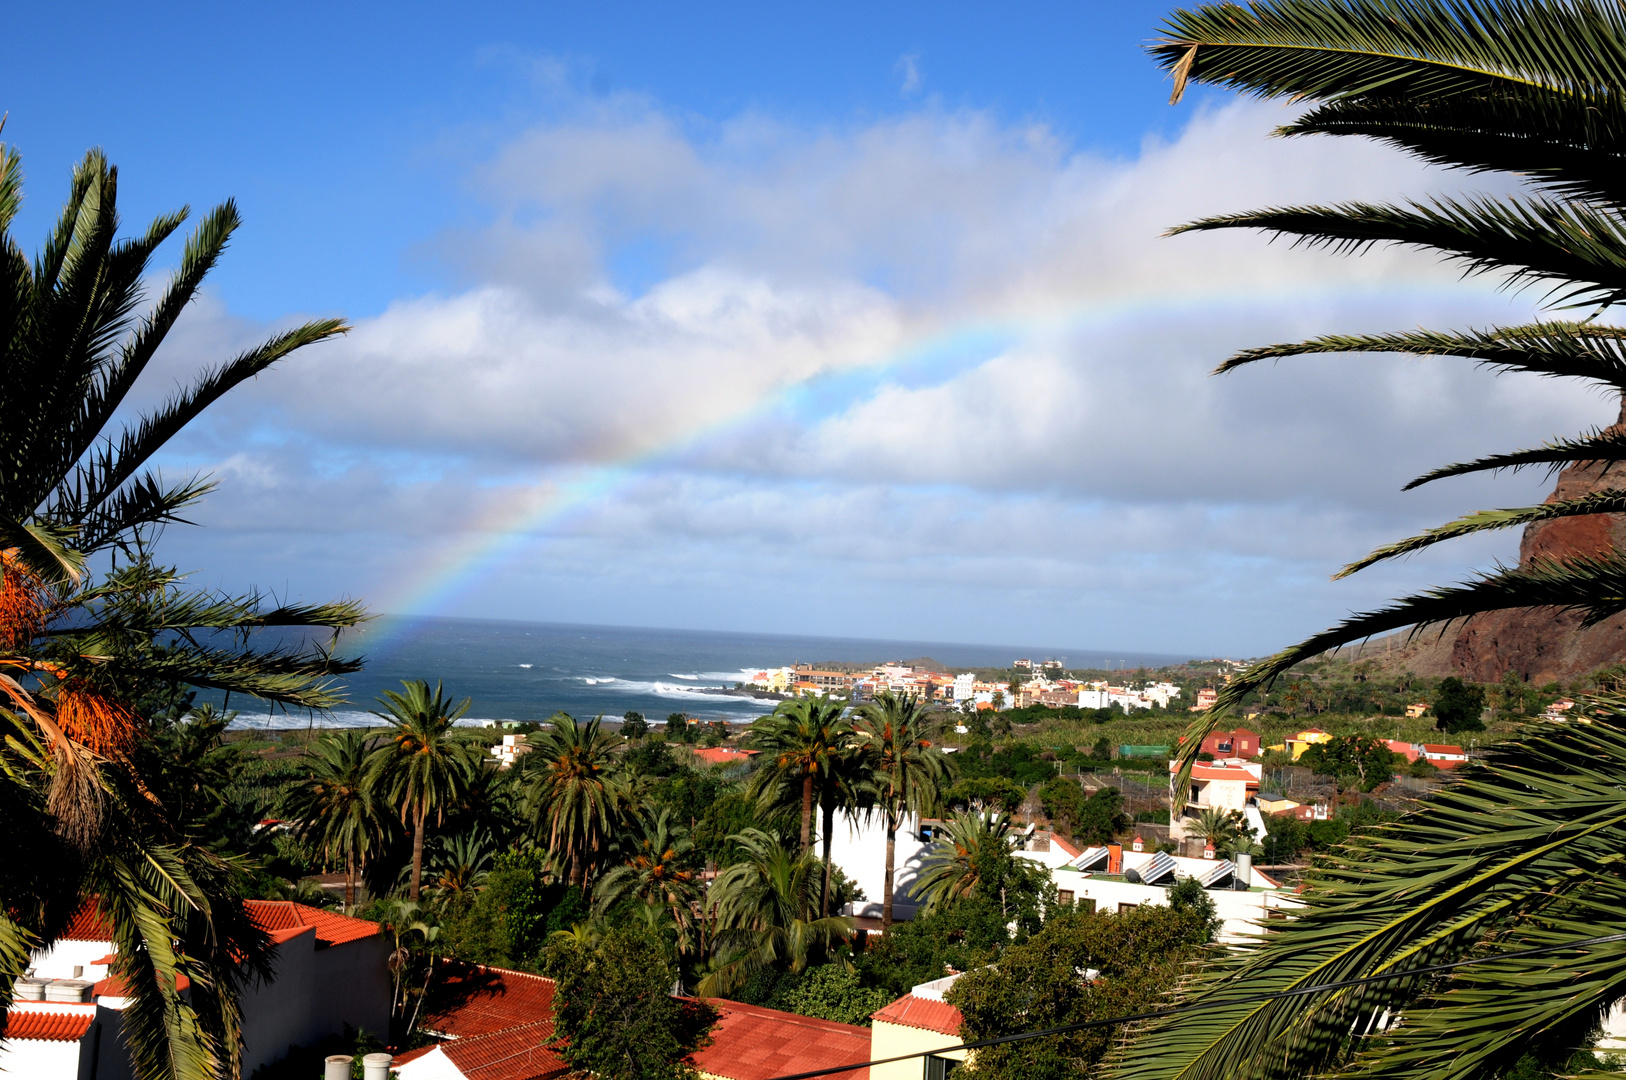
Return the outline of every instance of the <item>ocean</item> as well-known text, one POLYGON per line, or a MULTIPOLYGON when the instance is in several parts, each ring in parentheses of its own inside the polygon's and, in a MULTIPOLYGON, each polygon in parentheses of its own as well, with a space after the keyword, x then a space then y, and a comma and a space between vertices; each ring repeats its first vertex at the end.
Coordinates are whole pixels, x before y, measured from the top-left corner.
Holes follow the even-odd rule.
POLYGON ((758 670, 803 662, 878 662, 929 657, 951 667, 1007 666, 1018 657, 1063 659, 1070 667, 1121 669, 1177 663, 1189 657, 1142 653, 1111 653, 1061 648, 997 646, 440 618, 381 618, 340 638, 339 654, 364 657, 365 669, 343 681, 349 704, 328 714, 281 713, 238 698, 228 703, 241 711, 234 727, 277 730, 376 725, 377 696, 411 678, 442 683, 449 696, 473 699, 465 722, 543 720, 558 710, 582 718, 598 715, 615 718, 636 710, 657 724, 676 711, 706 720, 747 722, 772 710, 774 702, 707 692, 731 686, 758 670))

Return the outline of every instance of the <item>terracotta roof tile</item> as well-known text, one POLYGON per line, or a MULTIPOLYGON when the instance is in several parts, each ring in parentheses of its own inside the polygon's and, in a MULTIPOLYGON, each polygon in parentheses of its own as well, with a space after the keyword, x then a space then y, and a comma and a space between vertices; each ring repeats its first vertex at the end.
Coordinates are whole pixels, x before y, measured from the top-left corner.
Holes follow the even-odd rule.
POLYGON ((554 981, 543 977, 499 968, 448 961, 438 966, 420 1024, 439 1035, 466 1038, 482 1036, 513 1027, 544 1021, 552 1025, 554 981))
POLYGON ((249 900, 244 902, 251 919, 261 929, 279 942, 295 935, 278 933, 308 927, 314 927, 319 948, 343 944, 380 934, 379 924, 290 901, 249 900))
POLYGON ((14 1009, 9 1013, 0 1016, 0 1035, 9 1040, 25 1040, 67 1042, 77 1042, 88 1032, 95 1017, 95 1007, 90 1007, 67 1012, 14 1009))
POLYGON ((952 1005, 910 994, 903 996, 872 1015, 872 1019, 897 1025, 935 1031, 958 1037, 963 1020, 960 1011, 952 1005))
MULTIPOLYGON (((104 996, 121 997, 131 996, 129 986, 122 975, 110 974, 109 976, 95 983, 92 989, 92 997, 99 998, 104 996)), ((178 993, 187 990, 190 985, 190 978, 184 974, 177 974, 176 979, 176 987, 178 993)))
MULTIPOLYGON (((713 1044, 694 1054, 695 1063, 702 1072, 732 1080, 764 1080, 781 1075, 866 1061, 870 1058, 871 1032, 863 1028, 725 1000, 709 1001, 719 1011, 719 1021, 712 1030, 713 1044)), ((868 1080, 868 1068, 839 1074, 856 1080, 868 1080)))
POLYGON ((98 908, 95 900, 87 899, 59 937, 60 940, 111 941, 113 936, 111 925, 98 908))
POLYGON ((543 1080, 568 1073, 569 1067, 548 1045, 554 1035, 551 1017, 548 1021, 506 1029, 489 1035, 453 1040, 440 1044, 440 1049, 468 1080, 543 1080))

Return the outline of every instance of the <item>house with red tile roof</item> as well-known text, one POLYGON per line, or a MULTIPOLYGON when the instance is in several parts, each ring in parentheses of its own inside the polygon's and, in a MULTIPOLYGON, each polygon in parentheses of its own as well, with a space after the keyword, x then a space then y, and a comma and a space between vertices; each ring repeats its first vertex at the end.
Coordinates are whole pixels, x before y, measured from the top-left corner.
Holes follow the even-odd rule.
POLYGON ((761 752, 753 750, 746 750, 730 747, 698 747, 690 751, 699 763, 712 766, 733 765, 743 766, 748 765, 751 759, 761 752))
MULTIPOLYGON (((300 904, 283 901, 245 901, 250 919, 271 938, 274 980, 249 985, 242 994, 244 1075, 282 1058, 292 1046, 309 1045, 348 1027, 385 1036, 390 1020, 391 981, 387 965, 388 947, 377 924, 300 904)), ((70 1015, 90 1017, 78 1041, 50 1038, 49 1057, 68 1071, 40 1066, 13 1069, 13 1074, 67 1079, 128 1076, 129 1063, 121 1042, 124 1009, 130 1004, 123 978, 114 971, 118 958, 110 926, 94 902, 86 902, 51 948, 33 953, 28 978, 19 981, 17 1007, 26 1013, 66 1009, 70 1015)), ((18 1053, 31 1060, 43 1053, 33 1032, 42 1021, 30 1018, 28 1027, 12 1027, 0 1035, 0 1071, 18 1053)))
MULTIPOLYGON (((721 1080, 769 1080, 777 1076, 851 1064, 871 1059, 871 1032, 862 1027, 834 1022, 727 1000, 710 1000, 720 1017, 712 1030, 712 1044, 694 1055, 695 1064, 703 1075, 721 1080)), ((859 1069, 839 1074, 842 1079, 869 1080, 869 1069, 859 1069)))
POLYGON ((0 1074, 17 1077, 41 1077, 71 1080, 91 1075, 86 1069, 94 1062, 96 1023, 99 1006, 94 1002, 55 1002, 15 1000, 9 1011, 0 1015, 0 1074))
MULTIPOLYGON (((554 1048, 554 981, 540 976, 498 968, 444 961, 438 967, 419 1025, 441 1042, 396 1055, 393 1066, 401 1080, 549 1080, 570 1071, 554 1048)), ((710 1045, 694 1054, 698 1071, 715 1080, 769 1080, 773 1076, 869 1060, 870 1032, 863 1028, 726 1000, 709 1001, 719 1014, 710 1045)), ((867 1070, 854 1070, 853 1080, 868 1080, 867 1070)))
POLYGON ((960 976, 956 974, 913 987, 910 992, 872 1015, 870 1060, 875 1061, 906 1055, 925 1055, 870 1067, 871 1080, 917 1080, 943 1077, 967 1056, 967 1051, 949 1051, 945 1048, 960 1044, 963 1019, 959 1010, 944 1000, 945 993, 960 976))

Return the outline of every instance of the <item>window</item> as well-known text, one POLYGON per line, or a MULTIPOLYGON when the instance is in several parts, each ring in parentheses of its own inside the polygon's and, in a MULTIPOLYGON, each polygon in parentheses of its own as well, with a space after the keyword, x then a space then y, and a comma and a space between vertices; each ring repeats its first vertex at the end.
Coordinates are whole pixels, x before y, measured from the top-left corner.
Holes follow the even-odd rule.
POLYGON ((1140 905, 1133 903, 1118 903, 1118 913, 1122 914, 1133 910, 1140 905))
POLYGON ((936 1055, 927 1055, 924 1060, 924 1080, 947 1080, 962 1062, 953 1059, 936 1055))
POLYGON ((1074 892, 1070 890, 1058 890, 1057 897, 1059 903, 1071 906, 1074 902, 1074 892))

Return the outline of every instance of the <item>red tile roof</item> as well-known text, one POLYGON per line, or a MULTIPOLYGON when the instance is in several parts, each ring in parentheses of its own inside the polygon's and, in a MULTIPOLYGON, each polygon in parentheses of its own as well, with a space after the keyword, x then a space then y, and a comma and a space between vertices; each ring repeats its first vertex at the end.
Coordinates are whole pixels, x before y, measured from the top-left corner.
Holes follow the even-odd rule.
POLYGON ((693 755, 708 764, 715 765, 745 761, 760 753, 759 751, 738 749, 722 747, 697 748, 692 751, 693 755))
MULTIPOLYGON (((726 1000, 709 1001, 719 1012, 719 1019, 712 1031, 712 1044, 693 1055, 697 1067, 704 1073, 732 1080, 767 1080, 776 1076, 867 1061, 870 1056, 871 1034, 868 1029, 726 1000)), ((837 1079, 868 1080, 868 1068, 837 1074, 837 1079)))
POLYGON ((483 1036, 517 1026, 545 1022, 552 1026, 554 981, 543 977, 499 968, 448 961, 438 966, 420 1023, 425 1028, 439 1035, 460 1038, 483 1036))
POLYGON ((310 927, 315 929, 318 948, 343 944, 380 934, 379 924, 288 901, 246 900, 245 906, 254 924, 280 942, 296 935, 281 932, 310 927))
POLYGON ((509 1028, 484 1036, 451 1040, 440 1044, 439 1049, 468 1080, 543 1080, 569 1073, 569 1067, 548 1045, 554 1036, 551 1013, 547 1021, 509 1028))
POLYGON ((1077 858, 1083 851, 1067 839, 1059 835, 1052 834, 1052 842, 1071 858, 1077 858))
MULTIPOLYGON (((378 924, 289 901, 248 900, 244 902, 249 916, 257 926, 278 941, 287 940, 304 927, 315 927, 318 948, 341 944, 379 934, 378 924)), ((59 937, 64 940, 111 941, 113 936, 111 925, 99 910, 94 900, 87 899, 59 937)))
POLYGON ((959 1009, 946 1003, 908 994, 898 999, 872 1015, 873 1020, 904 1026, 934 1031, 958 1037, 963 1020, 959 1009))
MULTIPOLYGON (((110 974, 109 976, 95 983, 92 989, 92 997, 99 998, 104 996, 121 997, 130 997, 129 985, 122 975, 110 974)), ((190 987, 190 978, 184 974, 176 974, 176 987, 178 993, 184 991, 190 987)))
POLYGON ((88 1031, 95 1017, 94 1006, 66 1012, 14 1009, 6 1014, 0 1014, 0 1035, 9 1040, 30 1040, 64 1042, 78 1042, 88 1031))
POLYGON ((98 908, 95 899, 87 899, 70 921, 58 940, 111 941, 113 936, 111 925, 98 908))

